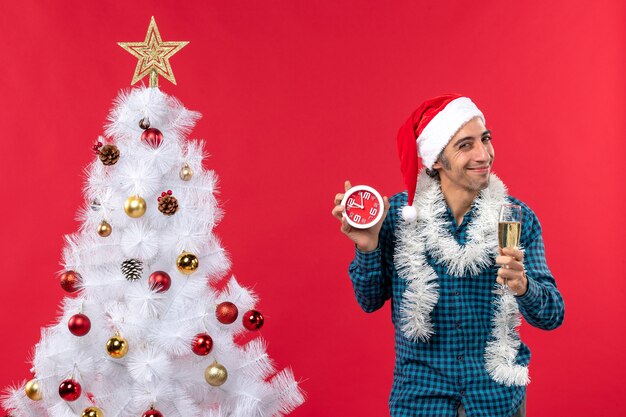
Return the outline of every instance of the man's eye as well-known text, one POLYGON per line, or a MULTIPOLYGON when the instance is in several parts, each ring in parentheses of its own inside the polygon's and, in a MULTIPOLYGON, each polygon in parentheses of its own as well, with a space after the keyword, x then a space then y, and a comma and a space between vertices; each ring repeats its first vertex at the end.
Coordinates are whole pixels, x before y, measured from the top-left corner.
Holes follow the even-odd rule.
POLYGON ((481 139, 484 141, 490 141, 493 139, 489 136, 486 136, 481 139))
POLYGON ((460 144, 459 149, 463 149, 469 147, 469 143, 465 143, 461 145, 460 144))

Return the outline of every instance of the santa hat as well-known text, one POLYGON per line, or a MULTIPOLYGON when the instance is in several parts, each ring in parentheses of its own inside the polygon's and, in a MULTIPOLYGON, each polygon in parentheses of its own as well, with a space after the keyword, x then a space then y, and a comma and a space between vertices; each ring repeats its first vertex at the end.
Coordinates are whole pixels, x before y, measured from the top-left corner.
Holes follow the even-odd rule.
POLYGON ((431 169, 441 152, 456 133, 473 118, 479 117, 485 122, 484 115, 470 99, 457 94, 447 94, 433 98, 422 103, 411 115, 405 123, 399 130, 397 137, 398 154, 401 161, 401 169, 408 192, 408 205, 403 208, 402 217, 409 222, 415 221, 417 217, 417 211, 413 206, 419 170, 418 152, 424 166, 431 169))

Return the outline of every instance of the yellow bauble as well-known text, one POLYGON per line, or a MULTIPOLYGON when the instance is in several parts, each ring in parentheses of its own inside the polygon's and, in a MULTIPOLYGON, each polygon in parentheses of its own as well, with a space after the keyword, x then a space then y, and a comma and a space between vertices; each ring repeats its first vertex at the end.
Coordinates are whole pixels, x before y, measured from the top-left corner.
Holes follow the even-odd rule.
POLYGON ((208 384, 215 387, 220 386, 226 382, 228 375, 226 368, 222 365, 217 362, 214 362, 206 368, 205 373, 205 378, 208 384))
POLYGON ((186 163, 185 163, 183 167, 181 169, 179 174, 181 179, 185 181, 190 181, 193 175, 193 171, 190 166, 186 163))
POLYGON ((99 225, 97 230, 98 234, 102 237, 107 237, 111 234, 112 230, 111 226, 107 221, 103 220, 99 225))
POLYGON ((190 275, 195 272, 199 265, 198 257, 193 254, 185 252, 183 252, 177 259, 176 263, 178 270, 182 273, 186 275, 190 275))
POLYGON ((107 352, 111 357, 116 358, 121 358, 125 356, 128 352, 128 344, 127 340, 118 335, 116 335, 108 340, 106 344, 106 348, 107 352))
POLYGON ((29 398, 34 401, 38 401, 42 399, 42 394, 41 389, 37 380, 35 379, 31 379, 25 386, 25 392, 28 397, 29 398))
POLYGON ((103 417, 103 413, 101 409, 97 407, 93 406, 87 408, 83 411, 81 416, 84 417, 103 417))
POLYGON ((138 218, 144 215, 146 211, 146 203, 144 199, 139 196, 135 195, 135 196, 128 197, 124 205, 124 209, 127 215, 133 218, 138 218))

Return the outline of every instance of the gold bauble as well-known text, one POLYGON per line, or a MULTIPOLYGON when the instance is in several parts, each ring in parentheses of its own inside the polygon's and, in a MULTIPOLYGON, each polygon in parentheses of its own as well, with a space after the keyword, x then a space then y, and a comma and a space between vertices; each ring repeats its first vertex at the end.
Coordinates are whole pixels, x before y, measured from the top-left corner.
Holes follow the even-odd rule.
POLYGON ((81 417, 103 417, 103 412, 100 408, 93 406, 85 409, 82 413, 81 417))
POLYGON ((106 346, 107 353, 114 358, 121 358, 125 356, 128 352, 128 341, 121 336, 117 335, 112 337, 107 341, 106 346))
POLYGON ((133 218, 138 218, 144 215, 146 211, 146 203, 144 199, 139 196, 135 195, 135 196, 128 197, 124 205, 124 209, 127 215, 133 218))
POLYGON ((34 401, 38 401, 42 399, 42 394, 41 389, 37 380, 35 379, 31 379, 25 386, 25 392, 28 397, 29 398, 34 401))
POLYGON ((222 365, 215 361, 205 369, 205 378, 208 384, 215 387, 220 386, 226 382, 228 375, 226 368, 222 365))
POLYGON ((190 275, 195 272, 198 267, 199 263, 197 256, 191 253, 183 252, 177 259, 176 263, 178 270, 182 273, 186 275, 190 275))
POLYGON ((98 226, 97 230, 98 234, 102 237, 107 237, 111 234, 112 230, 112 229, 111 225, 107 222, 108 221, 102 220, 98 226))
POLYGON ((179 174, 181 179, 185 181, 190 181, 193 175, 193 171, 190 166, 186 163, 185 163, 183 167, 181 169, 179 174))

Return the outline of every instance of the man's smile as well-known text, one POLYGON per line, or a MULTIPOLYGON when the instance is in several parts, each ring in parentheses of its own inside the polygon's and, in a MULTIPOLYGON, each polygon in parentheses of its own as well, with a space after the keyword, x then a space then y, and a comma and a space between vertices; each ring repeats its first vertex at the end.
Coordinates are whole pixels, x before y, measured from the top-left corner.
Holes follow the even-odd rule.
POLYGON ((480 166, 482 167, 468 168, 466 169, 481 174, 483 174, 488 173, 490 169, 490 166, 480 166))

